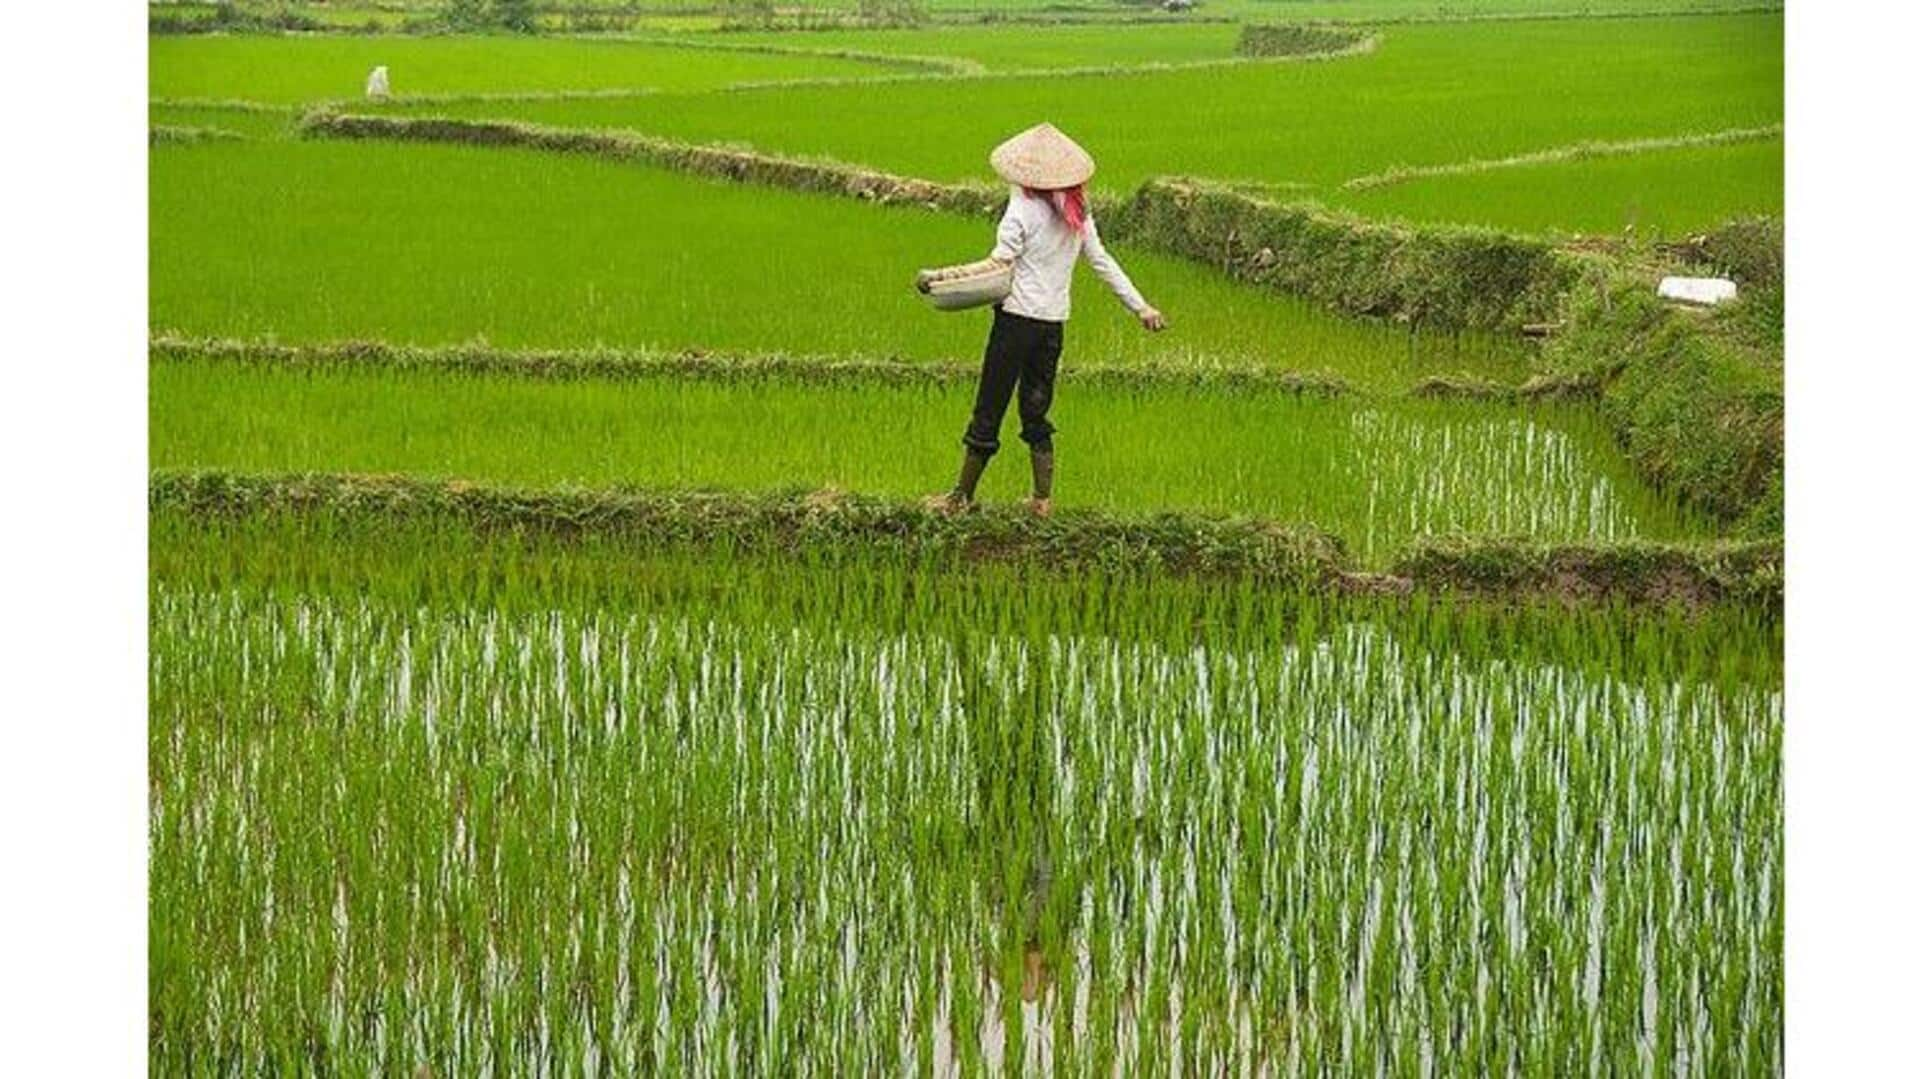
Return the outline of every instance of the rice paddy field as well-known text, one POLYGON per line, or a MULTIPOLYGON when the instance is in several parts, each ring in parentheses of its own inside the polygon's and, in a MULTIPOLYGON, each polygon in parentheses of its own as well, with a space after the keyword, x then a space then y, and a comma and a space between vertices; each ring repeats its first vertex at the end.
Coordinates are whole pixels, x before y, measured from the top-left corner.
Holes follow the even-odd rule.
MULTIPOLYGON (((947 476, 973 395, 971 385, 808 385, 768 378, 751 385, 649 378, 630 382, 554 381, 506 376, 277 370, 178 362, 152 368, 152 460, 156 467, 214 467, 239 471, 400 473, 521 485, 741 490, 840 489, 910 498, 947 476)), ((1417 401, 1354 403, 1225 390, 1120 389, 1074 386, 1054 415, 1069 472, 1059 496, 1074 505, 1143 514, 1166 509, 1315 522, 1367 557, 1385 557, 1421 534, 1522 534, 1557 540, 1668 539, 1701 534, 1705 526, 1656 497, 1626 466, 1589 409, 1417 401)), ((1012 434, 984 494, 1012 502, 1027 483, 1026 453, 1012 434)))
POLYGON ((687 48, 631 41, 564 38, 410 37, 386 36, 274 37, 224 36, 154 38, 150 56, 149 95, 157 99, 244 100, 271 103, 305 103, 361 97, 369 70, 383 64, 394 73, 394 93, 410 95, 476 95, 566 91, 682 91, 710 89, 747 81, 861 75, 892 70, 885 65, 820 55, 786 55, 730 50, 687 48))
MULTIPOLYGON (((908 175, 944 180, 985 178, 977 147, 1026 116, 1043 115, 1111 150, 1102 156, 1096 186, 1124 193, 1151 176, 1173 174, 1286 185, 1303 195, 1326 194, 1348 179, 1393 168, 1501 158, 1597 139, 1618 140, 1692 134, 1775 124, 1782 119, 1782 18, 1758 14, 1720 17, 1419 24, 1388 27, 1370 53, 1317 62, 1289 61, 1060 77, 1042 75, 989 77, 958 86, 924 78, 888 84, 885 93, 843 83, 678 97, 427 104, 411 107, 439 114, 515 118, 565 126, 631 129, 693 141, 747 144, 768 151, 832 157, 908 175)), ((984 51, 1003 29, 968 29, 984 51)), ((1778 209, 1733 203, 1727 211, 1778 209)), ((1144 31, 1103 27, 1114 37, 1144 31)))
MULTIPOLYGON (((315 135, 297 122, 307 108, 520 120, 835 159, 935 181, 987 181, 986 150, 1015 129, 1050 118, 1090 146, 1107 195, 1174 173, 1322 203, 1370 223, 1464 225, 1625 245, 1780 209, 1781 135, 1677 146, 1658 141, 1780 124, 1781 15, 1690 3, 1218 2, 1194 22, 1138 22, 1136 8, 937 1, 922 28, 713 32, 711 14, 658 5, 636 35, 153 35, 149 159, 149 1059, 155 1075, 1331 1075, 1779 1074, 1783 1067, 1782 621, 1778 604, 1656 586, 1633 594, 1559 580, 1592 559, 1725 549, 1731 527, 1663 485, 1592 393, 1533 394, 1551 356, 1516 329, 1454 334, 1333 310, 1155 247, 1111 246, 1171 328, 1148 335, 1089 273, 1078 276, 1057 393, 1055 517, 1027 520, 1028 455, 1010 415, 974 519, 1034 530, 1037 558, 916 539, 963 526, 918 504, 953 480, 987 318, 931 312, 910 288, 916 269, 984 256, 993 219, 553 150, 315 135), (1541 594, 1428 588, 1396 576, 1409 553, 1458 542, 1575 552, 1541 594), (1166 553, 1222 522, 1333 552, 1322 576, 1193 569, 1166 553), (1235 59, 1242 23, 1346 18, 1378 36, 1370 50, 1326 59, 1235 59), (809 525, 766 536, 692 495, 797 498, 809 525), (676 522, 617 516, 605 506, 623 496, 689 497, 676 522), (890 509, 858 542, 833 532, 842 495, 890 509), (357 101, 368 67, 385 63, 398 97, 357 101)), ((391 26, 433 8, 378 8, 391 26)))
POLYGON ((1411 178, 1401 182, 1342 193, 1331 201, 1363 215, 1425 222, 1469 224, 1530 233, 1569 231, 1608 235, 1642 231, 1671 235, 1703 231, 1725 220, 1731 208, 1742 214, 1778 210, 1783 204, 1784 143, 1777 137, 1726 145, 1694 146, 1411 178))
MULTIPOLYGON (((150 316, 155 327, 194 335, 304 342, 367 338, 415 345, 485 340, 497 346, 640 346, 930 359, 977 358, 984 327, 978 318, 930 318, 910 285, 918 267, 983 258, 992 245, 992 222, 912 209, 879 208, 824 195, 753 188, 628 164, 526 151, 368 143, 253 141, 196 145, 154 154, 150 316), (779 238, 777 263, 766 245, 779 238)), ((1129 273, 1164 308, 1209 313, 1160 336, 1147 337, 1088 271, 1082 271, 1073 327, 1075 356, 1106 364, 1158 363, 1329 371, 1369 385, 1403 386, 1425 375, 1460 372, 1512 382, 1527 372, 1527 353, 1514 344, 1467 335, 1410 336, 1402 329, 1350 320, 1234 282, 1190 262, 1143 252, 1128 256, 1129 273)))
POLYGON ((184 127, 216 130, 246 137, 268 139, 281 139, 293 136, 300 117, 297 107, 192 105, 152 104, 148 110, 150 127, 184 127))
POLYGON ((1779 1036, 1779 715, 1771 629, 1745 620, 1665 623, 1603 612, 1516 622, 1437 611, 1372 612, 1129 580, 951 580, 907 566, 684 564, 500 546, 437 530, 293 532, 274 525, 213 532, 161 518, 153 664, 154 1062, 164 1070, 351 1061, 370 1069, 820 1072, 1005 1068, 1318 1071, 1334 1062, 1415 1069, 1423 1059, 1477 1071, 1703 1067, 1718 1072, 1773 1059, 1779 1036))
MULTIPOLYGON (((1233 60, 1241 28, 1230 21, 1141 25, 1116 23, 1067 24, 1038 33, 1021 24, 948 25, 917 29, 827 30, 810 33, 800 41, 808 47, 885 55, 948 58, 985 71, 1001 72, 1064 68, 1162 65, 1233 60)), ((743 33, 728 36, 734 42, 792 46, 797 41, 793 33, 743 33)))

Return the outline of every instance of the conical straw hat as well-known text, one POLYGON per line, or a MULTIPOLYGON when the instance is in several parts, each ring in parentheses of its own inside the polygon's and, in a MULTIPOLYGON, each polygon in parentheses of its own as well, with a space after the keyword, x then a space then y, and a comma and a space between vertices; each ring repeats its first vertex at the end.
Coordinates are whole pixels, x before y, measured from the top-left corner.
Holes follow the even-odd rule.
POLYGON ((1062 189, 1085 183, 1095 172, 1094 159, 1079 145, 1051 124, 1043 122, 1008 139, 993 150, 990 156, 991 165, 1002 178, 1013 184, 1038 189, 1062 189))

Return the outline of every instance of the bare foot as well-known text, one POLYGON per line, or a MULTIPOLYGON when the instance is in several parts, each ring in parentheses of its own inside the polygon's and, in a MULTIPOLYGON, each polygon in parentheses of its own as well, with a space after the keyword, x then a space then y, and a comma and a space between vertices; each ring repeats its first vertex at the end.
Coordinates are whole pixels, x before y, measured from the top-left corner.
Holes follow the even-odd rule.
POLYGON ((1031 514, 1038 518, 1049 518, 1053 510, 1052 500, 1048 498, 1036 498, 1030 497, 1025 502, 1026 507, 1031 514))

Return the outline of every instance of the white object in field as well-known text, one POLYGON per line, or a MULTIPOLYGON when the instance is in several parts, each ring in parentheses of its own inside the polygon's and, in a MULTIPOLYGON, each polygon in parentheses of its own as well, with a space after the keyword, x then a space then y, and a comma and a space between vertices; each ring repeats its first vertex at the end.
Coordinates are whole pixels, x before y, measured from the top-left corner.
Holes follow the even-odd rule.
POLYGON ((1662 279, 1658 287, 1658 295, 1663 298, 1705 306, 1712 306, 1736 298, 1737 287, 1734 281, 1722 278, 1708 278, 1669 276, 1662 279))
POLYGON ((972 263, 920 271, 916 278, 916 287, 938 310, 961 310, 998 303, 1010 294, 1013 264, 987 259, 972 263))
POLYGON ((390 95, 388 68, 384 65, 374 67, 368 77, 366 87, 366 96, 371 99, 385 99, 390 95))

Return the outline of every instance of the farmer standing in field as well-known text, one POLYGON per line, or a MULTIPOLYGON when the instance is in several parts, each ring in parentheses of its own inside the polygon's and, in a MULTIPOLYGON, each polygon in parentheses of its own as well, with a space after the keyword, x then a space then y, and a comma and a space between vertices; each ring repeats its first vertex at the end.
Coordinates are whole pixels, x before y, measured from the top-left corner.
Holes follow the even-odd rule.
POLYGON ((1163 316, 1143 298, 1118 263, 1106 252, 1088 209, 1085 186, 1095 170, 1093 158, 1080 146, 1049 123, 1042 123, 1003 142, 989 156, 996 173, 1013 186, 990 259, 1012 266, 1010 293, 996 305, 971 419, 963 438, 965 457, 955 488, 930 500, 936 509, 956 513, 972 507, 979 479, 999 446, 999 431, 1013 391, 1018 386, 1022 437, 1032 453, 1033 492, 1026 505, 1038 517, 1050 515, 1054 459, 1049 412, 1069 308, 1074 263, 1083 253, 1091 267, 1150 332, 1165 328, 1163 316))

